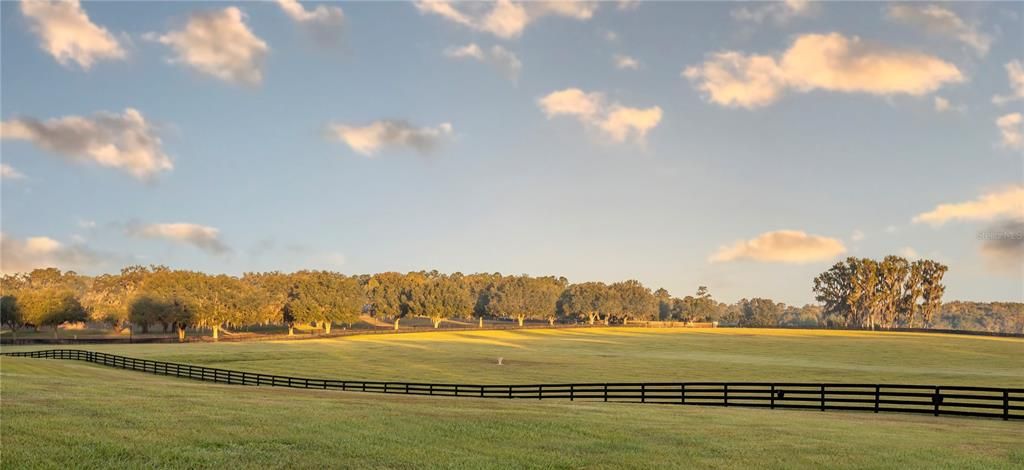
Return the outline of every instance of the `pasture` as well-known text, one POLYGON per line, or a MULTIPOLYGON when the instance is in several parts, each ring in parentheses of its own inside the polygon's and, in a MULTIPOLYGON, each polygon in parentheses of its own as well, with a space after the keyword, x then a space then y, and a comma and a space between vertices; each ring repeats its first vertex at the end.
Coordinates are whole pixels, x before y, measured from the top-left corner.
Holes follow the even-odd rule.
MULTIPOLYGON (((609 403, 421 397, 214 385, 64 361, 4 357, 0 363, 0 399, 2 403, 3 466, 176 466, 309 467, 324 466, 410 468, 430 464, 439 467, 748 467, 941 467, 1010 468, 1024 465, 1024 427, 1020 422, 857 413, 690 407, 609 403)), ((259 372, 345 379, 486 383, 715 380, 880 382, 1024 387, 1024 340, 975 336, 794 330, 676 330, 604 328, 600 329, 449 332, 365 336, 303 341, 80 346, 115 354, 259 372)), ((4 351, 42 349, 47 347, 4 347, 4 351)))

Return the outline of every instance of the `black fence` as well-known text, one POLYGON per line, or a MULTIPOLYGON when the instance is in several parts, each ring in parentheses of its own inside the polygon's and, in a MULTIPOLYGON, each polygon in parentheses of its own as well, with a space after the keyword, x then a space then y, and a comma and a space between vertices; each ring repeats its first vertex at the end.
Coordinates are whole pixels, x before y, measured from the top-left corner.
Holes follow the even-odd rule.
POLYGON ((1024 389, 960 386, 877 384, 725 382, 643 383, 596 383, 505 385, 449 384, 332 380, 272 375, 134 358, 97 352, 71 349, 55 349, 38 351, 3 353, 7 356, 78 360, 119 368, 226 384, 420 395, 512 399, 557 399, 714 406, 759 407, 763 408, 913 413, 1010 419, 1024 419, 1024 389))

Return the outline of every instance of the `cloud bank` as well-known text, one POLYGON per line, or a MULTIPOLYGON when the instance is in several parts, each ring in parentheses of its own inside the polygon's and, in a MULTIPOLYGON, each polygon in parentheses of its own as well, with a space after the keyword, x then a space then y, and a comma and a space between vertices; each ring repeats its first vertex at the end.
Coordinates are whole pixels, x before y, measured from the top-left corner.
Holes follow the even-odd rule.
POLYGON ((477 31, 486 32, 504 39, 518 38, 530 23, 547 16, 565 17, 582 21, 589 20, 597 8, 597 3, 592 2, 546 1, 514 2, 507 0, 498 0, 494 2, 455 2, 436 0, 421 0, 414 4, 421 13, 439 16, 449 21, 477 31))
POLYGON ((917 215, 911 220, 915 223, 925 223, 935 226, 940 226, 950 221, 987 221, 1005 217, 1024 218, 1024 186, 1013 186, 1002 190, 984 194, 972 201, 953 203, 940 204, 930 211, 917 215))
POLYGON ((709 261, 713 263, 746 260, 773 263, 787 263, 798 264, 829 260, 844 253, 846 249, 840 240, 833 238, 808 234, 802 231, 792 230, 781 230, 764 233, 752 239, 738 241, 731 245, 720 247, 718 251, 710 256, 709 261))
POLYGON ((229 247, 221 241, 218 229, 192 223, 157 223, 138 226, 129 226, 125 233, 131 236, 146 238, 167 240, 178 243, 188 244, 213 254, 222 254, 230 251, 229 247))
POLYGON ((83 245, 65 245, 56 240, 44 236, 27 238, 23 240, 10 237, 0 231, 0 273, 7 274, 27 272, 39 268, 55 267, 67 270, 77 270, 89 268, 99 263, 99 257, 94 252, 83 245))
POLYGON ((172 170, 173 164, 163 150, 161 141, 155 130, 139 111, 127 107, 122 113, 99 112, 90 117, 69 116, 42 121, 31 118, 16 118, 0 123, 0 137, 7 139, 27 140, 42 149, 75 161, 89 162, 125 171, 140 179, 150 179, 160 172, 172 170))
POLYGON ((837 33, 824 34, 807 34, 798 37, 780 57, 750 54, 734 51, 717 52, 710 55, 704 63, 688 67, 681 73, 712 102, 727 107, 755 108, 768 105, 778 100, 785 91, 808 92, 819 90, 846 93, 863 93, 884 96, 898 94, 918 96, 933 92, 945 84, 962 82, 964 77, 955 65, 926 54, 867 43, 856 36, 847 37, 837 33))

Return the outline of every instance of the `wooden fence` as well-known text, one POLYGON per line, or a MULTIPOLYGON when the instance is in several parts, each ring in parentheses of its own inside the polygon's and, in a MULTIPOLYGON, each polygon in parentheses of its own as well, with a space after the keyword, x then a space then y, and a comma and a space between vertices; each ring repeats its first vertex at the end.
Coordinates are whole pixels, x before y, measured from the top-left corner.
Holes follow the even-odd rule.
POLYGON ((512 399, 557 399, 715 406, 754 407, 792 409, 919 413, 923 414, 1014 419, 1024 419, 1024 389, 962 386, 879 384, 730 382, 589 383, 508 385, 444 384, 317 379, 274 375, 230 370, 185 364, 141 359, 90 351, 71 349, 53 349, 38 351, 4 353, 3 356, 79 360, 112 367, 226 384, 420 395, 512 399))

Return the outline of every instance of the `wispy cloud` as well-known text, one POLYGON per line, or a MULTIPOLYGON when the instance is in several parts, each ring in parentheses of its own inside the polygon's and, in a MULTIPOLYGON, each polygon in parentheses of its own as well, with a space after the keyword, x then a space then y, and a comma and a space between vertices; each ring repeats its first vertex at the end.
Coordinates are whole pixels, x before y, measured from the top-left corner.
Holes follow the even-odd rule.
POLYGON ((129 225, 126 230, 127 235, 138 237, 156 239, 163 239, 178 243, 188 244, 213 254, 222 254, 230 251, 229 247, 220 240, 220 233, 217 228, 191 223, 155 223, 142 225, 129 225))
POLYGON ((590 19, 597 8, 597 2, 542 1, 516 2, 508 0, 498 0, 494 2, 456 2, 433 0, 424 0, 415 2, 416 7, 422 14, 432 14, 477 31, 487 32, 501 38, 508 39, 519 37, 529 24, 546 16, 564 17, 584 21, 590 19))
POLYGON ((522 64, 517 55, 510 51, 499 45, 494 45, 488 50, 483 49, 475 43, 471 43, 466 45, 457 47, 449 47, 444 52, 445 56, 455 59, 469 59, 484 62, 489 64, 501 73, 504 77, 513 82, 517 81, 522 68, 522 64))
POLYGON ((329 124, 328 129, 329 137, 343 142, 358 153, 367 156, 373 156, 382 149, 388 147, 403 147, 412 149, 422 154, 429 153, 438 147, 444 139, 452 134, 453 129, 451 123, 443 123, 435 127, 416 127, 403 120, 380 120, 364 125, 329 124))
POLYGON ((576 88, 569 88, 548 94, 538 100, 538 105, 549 119, 558 116, 570 116, 589 126, 599 129, 613 141, 620 143, 630 139, 641 143, 648 132, 659 124, 662 116, 662 109, 658 106, 643 108, 626 107, 618 103, 608 103, 603 93, 597 92, 588 93, 576 88))
POLYGON ((22 14, 29 20, 31 30, 38 36, 41 48, 52 56, 62 65, 69 66, 73 63, 87 70, 97 61, 122 59, 126 57, 126 52, 118 40, 106 29, 97 25, 91 21, 78 0, 22 0, 20 5, 22 14))
POLYGON ((905 24, 919 28, 932 35, 946 37, 960 42, 970 47, 980 56, 985 56, 988 52, 993 41, 993 37, 980 31, 977 25, 969 23, 945 6, 930 4, 913 4, 905 3, 891 5, 886 8, 886 18, 894 22, 905 24))
POLYGON ((231 83, 251 85, 259 85, 263 77, 262 67, 269 50, 266 43, 254 34, 245 23, 245 15, 238 7, 229 7, 222 10, 197 12, 192 14, 184 28, 161 35, 150 33, 145 36, 168 46, 176 53, 171 62, 184 64, 200 72, 231 83))
POLYGON ((85 161, 125 171, 140 179, 148 179, 163 171, 170 171, 173 167, 171 160, 163 151, 161 141, 154 128, 138 110, 127 108, 121 113, 99 112, 90 117, 69 116, 42 121, 32 118, 16 118, 0 123, 0 138, 26 140, 45 150, 75 161, 85 161))
POLYGON ((808 0, 784 0, 786 1, 759 2, 754 6, 746 6, 731 10, 730 14, 735 20, 760 24, 769 21, 779 24, 784 24, 795 18, 813 16, 817 11, 816 5, 808 0))
POLYGON ((945 84, 962 82, 964 78, 957 66, 933 56, 922 53, 891 48, 866 42, 857 37, 847 37, 838 33, 801 35, 779 58, 768 55, 749 55, 735 51, 712 53, 704 63, 686 68, 682 74, 713 103, 728 107, 754 108, 768 105, 778 100, 785 91, 809 92, 814 90, 881 95, 905 94, 918 96, 933 92, 945 84))
POLYGON ((753 239, 737 241, 733 244, 720 247, 718 251, 710 256, 709 261, 713 263, 745 260, 774 263, 789 263, 798 264, 830 260, 846 252, 846 248, 840 240, 823 236, 808 234, 802 231, 794 230, 781 230, 763 233, 753 239))
POLYGON ((1005 64, 1009 85, 1011 92, 1006 95, 997 95, 993 96, 992 101, 994 104, 1001 105, 1018 100, 1024 100, 1024 66, 1020 60, 1013 60, 1005 64))
POLYGON ((342 9, 338 6, 318 5, 309 11, 296 0, 277 0, 278 4, 287 15, 306 29, 318 43, 329 45, 338 43, 342 36, 345 17, 342 9))
POLYGON ((640 62, 636 59, 627 55, 617 54, 613 56, 613 60, 616 68, 622 70, 628 69, 635 70, 640 69, 640 62))
POLYGON ((25 175, 9 165, 0 163, 0 178, 10 180, 24 179, 25 175))
POLYGON ((1021 113, 1015 112, 1004 115, 996 119, 996 125, 1000 132, 1001 139, 999 144, 1004 148, 1018 150, 1024 150, 1024 118, 1021 113))

